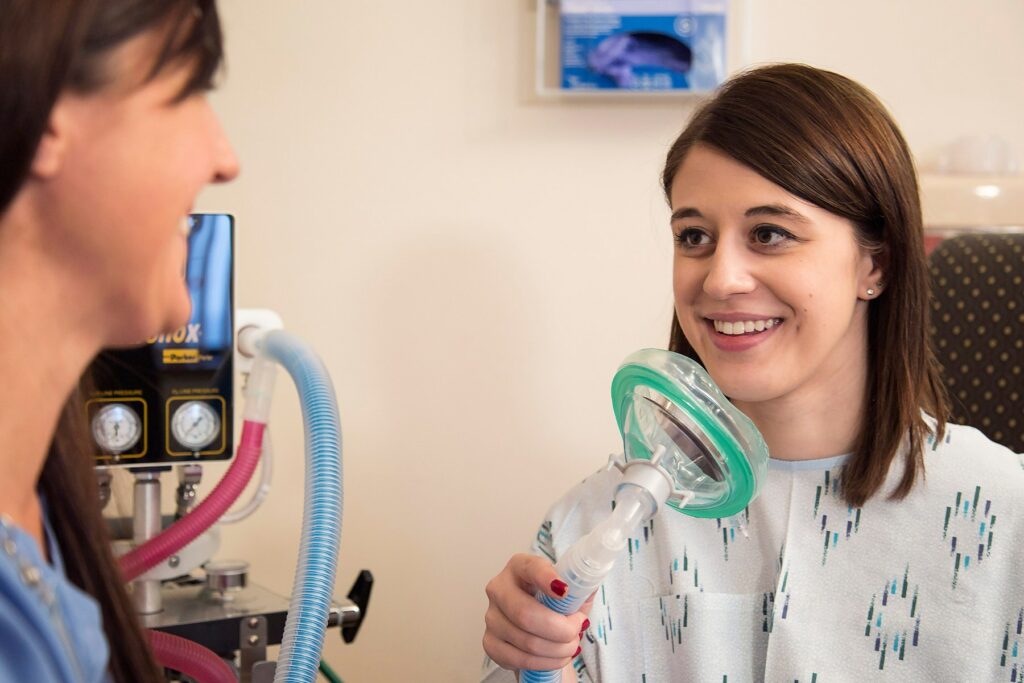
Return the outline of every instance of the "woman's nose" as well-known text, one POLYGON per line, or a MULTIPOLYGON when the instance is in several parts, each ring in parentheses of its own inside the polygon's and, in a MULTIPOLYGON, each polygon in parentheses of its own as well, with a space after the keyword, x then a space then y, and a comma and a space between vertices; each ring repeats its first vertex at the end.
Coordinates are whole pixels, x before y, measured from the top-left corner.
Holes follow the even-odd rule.
POLYGON ((704 292, 715 299, 725 299, 736 294, 748 293, 756 287, 756 281, 750 270, 750 265, 746 256, 741 249, 725 244, 720 243, 708 261, 708 271, 705 277, 703 287, 704 292))
POLYGON ((222 127, 218 117, 210 109, 212 130, 210 143, 213 149, 213 167, 210 182, 215 183, 222 183, 231 181, 239 174, 240 168, 239 161, 222 127))
POLYGON ((240 163, 230 143, 222 132, 218 140, 218 147, 213 177, 211 182, 216 183, 222 183, 231 181, 240 173, 240 163))

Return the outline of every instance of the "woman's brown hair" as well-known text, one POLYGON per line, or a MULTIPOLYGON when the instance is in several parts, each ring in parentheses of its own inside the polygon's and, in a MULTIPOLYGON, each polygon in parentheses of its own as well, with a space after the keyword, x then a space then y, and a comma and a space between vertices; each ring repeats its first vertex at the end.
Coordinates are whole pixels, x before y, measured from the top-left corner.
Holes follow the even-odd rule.
MULTIPOLYGON (((185 65, 191 73, 178 98, 209 88, 222 59, 221 31, 214 0, 0 0, 0 217, 23 185, 54 105, 63 92, 86 94, 102 90, 113 79, 108 58, 113 50, 135 37, 151 32, 162 38, 148 71, 149 80, 169 69, 185 65)), ((80 386, 68 400, 40 476, 39 489, 46 502, 48 520, 63 557, 67 578, 98 601, 110 650, 109 671, 118 683, 162 682, 163 676, 154 660, 110 549, 110 538, 101 514, 89 440, 80 386)))
MULTIPOLYGON (((924 469, 924 444, 932 431, 921 410, 936 418, 935 439, 942 438, 949 406, 929 337, 929 283, 918 184, 911 154, 904 138, 883 105, 868 89, 839 74, 799 64, 778 64, 754 69, 730 79, 695 115, 669 150, 662 176, 663 189, 670 202, 673 179, 689 151, 697 144, 713 146, 792 194, 853 223, 859 243, 871 251, 882 268, 885 289, 868 306, 868 375, 859 435, 842 474, 844 498, 857 507, 879 491, 902 445, 909 446, 901 481, 891 494, 897 500, 907 495, 924 469)), ((674 315, 670 335, 670 349, 699 361, 674 315)))

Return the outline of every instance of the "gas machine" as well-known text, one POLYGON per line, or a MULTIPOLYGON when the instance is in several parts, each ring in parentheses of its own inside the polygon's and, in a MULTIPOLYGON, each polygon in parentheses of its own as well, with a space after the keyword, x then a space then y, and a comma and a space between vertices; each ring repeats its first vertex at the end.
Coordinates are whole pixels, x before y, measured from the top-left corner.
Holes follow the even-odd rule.
POLYGON ((226 682, 313 681, 319 673, 334 681, 336 675, 320 656, 327 628, 338 628, 345 642, 353 641, 366 615, 373 582, 372 573, 362 569, 345 600, 332 599, 341 530, 343 492, 341 435, 337 404, 329 373, 310 347, 284 329, 280 318, 271 311, 234 308, 233 217, 225 214, 196 214, 189 219, 186 279, 192 302, 191 319, 182 329, 150 339, 137 348, 103 352, 91 367, 92 386, 85 403, 103 506, 108 509, 116 471, 125 470, 133 477, 131 516, 107 513, 121 567, 157 658, 171 679, 226 682), (248 581, 248 562, 215 560, 223 526, 248 518, 270 491, 273 464, 268 426, 276 369, 280 365, 294 381, 302 408, 305 436, 305 498, 299 556, 290 600, 248 581), (197 493, 207 464, 230 460, 229 468, 210 493, 199 500, 197 493), (173 513, 164 510, 161 475, 172 470, 177 476, 173 513), (240 506, 236 502, 257 470, 261 470, 254 494, 240 506), (277 661, 268 660, 267 647, 281 644, 277 661))

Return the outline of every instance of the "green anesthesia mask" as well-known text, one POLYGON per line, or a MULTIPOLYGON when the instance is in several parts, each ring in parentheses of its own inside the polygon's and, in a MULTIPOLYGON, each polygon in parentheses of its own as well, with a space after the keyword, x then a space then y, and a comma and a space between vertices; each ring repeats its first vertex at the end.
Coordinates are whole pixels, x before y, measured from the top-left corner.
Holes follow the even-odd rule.
POLYGON ((768 449, 762 437, 752 422, 728 401, 703 368, 691 359, 673 352, 646 348, 627 357, 613 378, 611 390, 614 411, 623 439, 626 462, 651 459, 660 445, 665 451, 657 463, 672 479, 675 494, 688 493, 683 504, 673 496, 667 504, 685 514, 702 518, 729 517, 742 511, 759 492, 767 473, 768 449))

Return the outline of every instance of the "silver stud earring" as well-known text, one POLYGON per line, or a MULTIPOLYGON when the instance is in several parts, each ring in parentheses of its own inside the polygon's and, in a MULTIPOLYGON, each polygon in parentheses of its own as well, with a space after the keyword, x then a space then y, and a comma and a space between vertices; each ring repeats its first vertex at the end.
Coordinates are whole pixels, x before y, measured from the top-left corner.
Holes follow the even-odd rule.
POLYGON ((875 290, 871 288, 868 288, 866 291, 867 296, 874 296, 875 292, 875 290))

